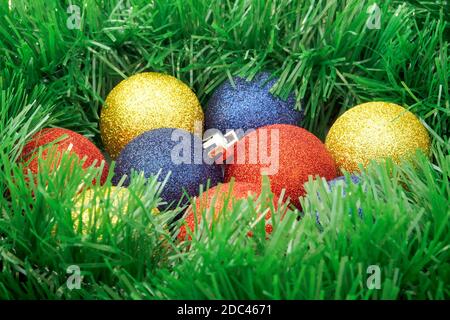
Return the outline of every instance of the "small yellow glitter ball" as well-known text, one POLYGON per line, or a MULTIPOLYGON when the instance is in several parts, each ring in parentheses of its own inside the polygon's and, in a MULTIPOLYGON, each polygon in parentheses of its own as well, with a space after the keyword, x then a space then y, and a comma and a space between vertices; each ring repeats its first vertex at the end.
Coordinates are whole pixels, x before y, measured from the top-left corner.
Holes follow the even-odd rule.
POLYGON ((331 153, 340 169, 350 172, 359 171, 358 164, 362 164, 365 168, 371 160, 379 160, 391 158, 396 164, 414 155, 417 149, 421 149, 426 154, 430 154, 430 138, 426 129, 415 115, 401 106, 392 103, 380 102, 370 102, 353 107, 338 118, 331 128, 326 138, 326 146, 331 153))
MULTIPOLYGON (((128 208, 128 204, 131 195, 127 188, 110 186, 112 187, 104 187, 99 190, 91 189, 86 190, 83 194, 79 194, 75 200, 75 204, 72 213, 72 217, 74 224, 74 229, 78 230, 80 219, 80 215, 81 213, 82 233, 86 234, 88 230, 91 230, 92 226, 102 224, 101 217, 97 215, 105 205, 106 198, 108 198, 110 202, 109 207, 112 211, 108 214, 112 224, 115 225, 119 218, 120 214, 126 212, 128 208)), ((156 208, 152 208, 152 214, 158 214, 159 210, 156 208)))
POLYGON ((100 127, 102 139, 106 149, 114 160, 126 144, 140 134, 153 129, 162 128, 179 128, 191 132, 198 128, 202 130, 204 115, 198 99, 191 89, 181 81, 169 75, 151 72, 147 72, 134 75, 120 82, 109 94, 102 109, 100 119, 100 127))

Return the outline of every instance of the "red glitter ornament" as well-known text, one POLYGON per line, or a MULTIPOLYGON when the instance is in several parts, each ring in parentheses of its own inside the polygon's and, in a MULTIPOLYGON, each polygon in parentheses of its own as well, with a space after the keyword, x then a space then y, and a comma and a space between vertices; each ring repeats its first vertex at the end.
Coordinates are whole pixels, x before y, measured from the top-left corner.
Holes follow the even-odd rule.
MULTIPOLYGON (((218 185, 210 189, 199 197, 194 198, 197 217, 195 218, 193 209, 192 208, 192 204, 187 210, 187 215, 185 219, 185 223, 181 226, 180 231, 177 237, 181 241, 185 239, 187 234, 186 226, 190 229, 192 233, 194 232, 196 223, 200 225, 200 223, 204 209, 209 210, 212 203, 214 203, 213 220, 217 219, 225 204, 227 205, 227 209, 231 209, 234 201, 241 199, 245 199, 252 194, 255 198, 259 196, 261 192, 261 186, 257 184, 241 182, 235 182, 234 184, 228 183, 218 185)), ((271 218, 271 213, 270 211, 265 215, 266 223, 265 227, 267 235, 272 232, 272 225, 266 222, 271 218)), ((274 207, 277 208, 278 198, 275 194, 273 198, 274 207)), ((191 240, 190 234, 187 239, 191 240)), ((250 237, 252 234, 250 231, 249 233, 250 237)))
MULTIPOLYGON (((86 158, 83 164, 83 168, 88 168, 96 162, 95 166, 97 167, 101 166, 102 161, 105 162, 100 182, 103 184, 106 180, 109 169, 108 165, 101 151, 87 138, 71 130, 60 128, 46 128, 36 133, 32 138, 30 142, 25 145, 20 159, 27 164, 26 171, 30 170, 33 174, 37 174, 38 170, 38 157, 36 156, 39 147, 44 146, 53 142, 56 140, 55 145, 57 149, 56 155, 64 152, 70 150, 71 153, 75 153, 80 159, 86 158)), ((47 149, 42 151, 42 158, 46 158, 49 150, 47 149)), ((57 159, 57 164, 59 163, 60 159, 57 159)))
POLYGON ((295 206, 300 207, 299 197, 305 195, 304 183, 308 181, 308 177, 317 175, 330 180, 336 177, 337 173, 335 162, 323 143, 313 134, 302 128, 292 125, 276 124, 262 127, 248 134, 234 146, 230 157, 228 152, 225 170, 225 183, 234 177, 236 181, 242 181, 250 183, 261 183, 261 174, 266 174, 270 180, 272 193, 279 195, 285 188, 285 194, 295 206))

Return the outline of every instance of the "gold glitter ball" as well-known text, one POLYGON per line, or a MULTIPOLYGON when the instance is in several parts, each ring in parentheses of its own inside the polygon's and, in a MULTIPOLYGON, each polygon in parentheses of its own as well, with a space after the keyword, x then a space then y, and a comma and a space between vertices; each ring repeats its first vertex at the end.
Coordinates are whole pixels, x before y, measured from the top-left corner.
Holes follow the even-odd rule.
POLYGON ((160 128, 179 128, 194 133, 194 129, 202 131, 204 115, 198 99, 194 93, 186 84, 172 76, 153 72, 147 72, 134 75, 120 82, 109 94, 102 109, 100 119, 100 127, 102 139, 106 149, 114 160, 126 144, 138 135, 150 130, 160 128))
POLYGON ((326 146, 331 153, 340 169, 350 172, 359 171, 358 164, 362 164, 365 168, 371 160, 379 160, 391 158, 396 164, 413 156, 417 149, 421 149, 425 154, 430 155, 430 138, 426 129, 414 114, 397 104, 382 102, 369 102, 353 107, 340 116, 331 128, 326 138, 326 146))
MULTIPOLYGON (((105 207, 106 203, 105 202, 107 198, 110 202, 109 206, 110 210, 109 215, 112 225, 116 224, 121 214, 126 212, 128 209, 128 205, 131 195, 128 188, 111 186, 109 187, 104 187, 99 190, 91 189, 86 190, 83 194, 79 194, 75 199, 75 204, 72 213, 72 217, 74 224, 74 229, 76 232, 79 228, 80 219, 82 224, 81 228, 82 234, 87 234, 87 230, 92 230, 93 226, 102 224, 102 217, 98 215, 101 211, 101 208, 105 207)), ((152 208, 152 214, 158 214, 159 212, 158 208, 152 208)))

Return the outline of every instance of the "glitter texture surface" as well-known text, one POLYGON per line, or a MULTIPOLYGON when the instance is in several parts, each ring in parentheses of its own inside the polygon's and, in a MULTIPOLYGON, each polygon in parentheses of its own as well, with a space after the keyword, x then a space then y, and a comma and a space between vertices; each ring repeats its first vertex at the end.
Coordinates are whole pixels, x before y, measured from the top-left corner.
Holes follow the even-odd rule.
MULTIPOLYGON (((345 187, 347 185, 347 181, 345 176, 340 176, 330 181, 328 181, 328 184, 330 188, 330 190, 332 190, 338 186, 342 185, 343 186, 345 187)), ((350 181, 354 184, 358 184, 360 183, 361 179, 359 176, 355 175, 350 175, 350 181)))
MULTIPOLYGON (((235 201, 246 198, 251 195, 257 198, 261 192, 261 188, 259 184, 240 182, 234 182, 233 184, 229 183, 222 184, 210 189, 199 197, 195 198, 196 218, 194 215, 194 211, 191 206, 188 207, 186 215, 185 223, 180 227, 180 231, 177 237, 180 241, 186 239, 187 232, 186 227, 189 228, 192 233, 195 231, 196 225, 201 225, 201 220, 203 215, 203 211, 206 210, 206 216, 213 214, 213 220, 217 219, 225 204, 227 205, 227 209, 231 209, 235 201), (213 212, 208 212, 212 204, 214 204, 213 212)), ((266 223, 266 230, 267 234, 271 233, 273 228, 270 223, 266 223)), ((273 202, 275 209, 278 201, 278 196, 274 195, 273 202)), ((265 217, 266 221, 271 218, 271 212, 269 211, 265 217)), ((191 240, 191 236, 189 234, 187 239, 191 240)))
MULTIPOLYGON (((340 186, 342 186, 342 195, 345 196, 346 194, 346 190, 348 186, 347 180, 345 176, 340 176, 330 181, 328 181, 329 191, 332 192, 332 191, 340 186)), ((350 175, 350 180, 351 184, 358 185, 361 181, 361 177, 357 175, 350 175)))
MULTIPOLYGON (((54 147, 57 147, 57 152, 55 155, 59 157, 64 151, 70 150, 78 156, 80 160, 86 157, 83 168, 87 168, 94 164, 97 167, 101 166, 102 161, 105 162, 104 168, 102 173, 101 182, 103 184, 107 177, 109 168, 103 155, 99 149, 87 138, 71 130, 60 128, 48 128, 40 131, 35 134, 29 143, 26 144, 23 150, 21 157, 22 161, 29 163, 26 169, 29 169, 35 175, 38 171, 38 158, 37 156, 38 148, 49 144, 57 140, 54 147)), ((42 155, 45 160, 49 151, 49 149, 43 151, 42 155)), ((60 159, 55 159, 55 166, 59 163, 60 159)))
MULTIPOLYGON (((102 224, 102 217, 98 216, 99 213, 105 205, 102 197, 107 198, 109 194, 110 208, 109 217, 113 225, 116 224, 121 214, 127 211, 129 199, 131 195, 128 189, 120 187, 111 186, 97 191, 93 189, 89 189, 84 192, 84 194, 80 194, 75 198, 74 207, 72 211, 72 217, 74 224, 74 229, 76 232, 79 228, 80 214, 81 212, 81 219, 82 225, 81 230, 83 234, 87 234, 87 231, 91 229, 94 224, 102 224)), ((158 214, 159 210, 156 208, 152 208, 152 214, 158 214)))
POLYGON ((304 129, 296 126, 280 124, 262 127, 245 136, 241 143, 245 143, 245 163, 237 161, 239 146, 236 146, 233 158, 235 163, 227 165, 225 169, 225 181, 228 182, 233 177, 238 181, 243 181, 251 183, 261 183, 261 169, 267 167, 267 162, 261 156, 261 150, 258 150, 259 153, 257 163, 250 163, 251 156, 256 156, 254 151, 250 146, 250 141, 255 140, 262 141, 261 137, 267 135, 267 145, 263 153, 271 155, 278 150, 279 156, 278 172, 268 176, 270 180, 272 192, 278 195, 285 189, 284 201, 288 196, 294 205, 300 206, 298 198, 306 193, 303 184, 308 181, 308 177, 317 175, 328 180, 332 179, 336 177, 336 169, 334 161, 322 142, 316 136, 304 129), (276 129, 279 133, 278 142, 271 142, 272 137, 270 131, 276 129))
POLYGON ((72 211, 72 217, 74 224, 74 229, 75 231, 79 229, 80 214, 81 212, 81 222, 82 224, 81 229, 83 234, 86 234, 87 232, 94 223, 101 223, 102 218, 97 215, 103 206, 103 200, 100 196, 110 194, 110 199, 112 199, 111 208, 115 210, 110 213, 111 223, 116 225, 118 218, 118 214, 127 210, 126 204, 130 195, 128 189, 112 186, 107 188, 103 188, 101 192, 97 196, 93 189, 89 189, 84 192, 84 194, 79 194, 75 200, 74 207, 72 211))
POLYGON ((392 103, 380 102, 371 102, 362 104, 350 109, 340 116, 330 129, 326 139, 326 146, 331 153, 340 169, 350 172, 359 172, 358 163, 367 166, 371 160, 379 160, 391 157, 395 164, 414 155, 416 150, 420 149, 429 155, 430 150, 430 139, 427 131, 416 116, 401 106, 392 103))
MULTIPOLYGON (((329 186, 328 192, 332 192, 336 189, 341 188, 341 194, 344 198, 347 194, 347 190, 349 186, 347 179, 345 176, 340 176, 328 182, 328 188, 329 186)), ((361 183, 361 177, 357 175, 350 175, 349 180, 350 184, 352 184, 357 185, 361 183)), ((359 216, 362 217, 362 209, 359 204, 358 202, 357 205, 357 211, 359 216)), ((320 215, 319 211, 316 211, 316 220, 319 225, 321 225, 320 220, 320 215)), ((350 207, 349 212, 351 215, 353 211, 350 207)), ((317 195, 320 200, 320 196, 318 192, 317 195)))
POLYGON ((194 133, 196 121, 202 124, 204 116, 199 102, 196 96, 188 86, 179 80, 169 75, 151 72, 134 75, 119 83, 109 94, 101 111, 100 126, 102 139, 106 149, 114 160, 126 144, 140 134, 152 129, 161 128, 180 128, 194 133))
MULTIPOLYGON (((183 194, 183 188, 190 196, 194 196, 198 194, 200 184, 206 185, 208 179, 210 179, 210 186, 214 186, 223 180, 221 167, 214 164, 208 164, 203 161, 202 152, 202 141, 197 137, 186 131, 180 129, 166 128, 162 128, 145 132, 134 139, 124 148, 117 159, 113 181, 116 185, 125 173, 129 177, 132 169, 138 172, 143 172, 146 177, 157 174, 161 169, 159 180, 162 181, 170 171, 171 175, 161 194, 162 198, 167 202, 178 201, 183 194), (178 157, 179 154, 183 157, 184 161, 174 161, 174 156, 178 157), (174 138, 173 134, 180 134, 184 134, 182 139, 174 138), (191 140, 187 146, 182 140, 186 139, 191 140), (183 144, 184 148, 180 148, 183 144)), ((125 185, 129 183, 127 178, 125 185)))
POLYGON ((266 72, 257 74, 250 82, 238 77, 233 78, 236 87, 234 89, 230 82, 226 81, 217 88, 208 102, 205 112, 205 129, 217 129, 224 133, 229 129, 235 130, 240 129, 244 130, 253 129, 272 124, 287 124, 298 125, 302 120, 302 113, 298 111, 294 110, 295 102, 295 98, 294 94, 290 94, 286 102, 268 92, 278 79, 272 79, 268 81, 270 74, 266 72))

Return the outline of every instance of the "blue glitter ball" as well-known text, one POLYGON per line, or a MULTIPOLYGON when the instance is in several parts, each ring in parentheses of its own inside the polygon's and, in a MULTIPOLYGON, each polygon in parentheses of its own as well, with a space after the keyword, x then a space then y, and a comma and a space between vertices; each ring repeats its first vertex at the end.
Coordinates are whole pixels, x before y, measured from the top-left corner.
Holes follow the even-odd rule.
POLYGON ((205 115, 205 129, 217 129, 224 133, 230 130, 235 130, 242 129, 244 132, 250 129, 255 129, 264 126, 274 124, 283 124, 300 125, 303 118, 303 113, 294 109, 295 103, 295 96, 292 92, 285 101, 273 95, 269 91, 278 79, 273 78, 269 80, 270 74, 266 72, 258 73, 251 82, 239 77, 232 78, 236 86, 234 89, 230 82, 226 81, 216 89, 207 104, 205 115))
MULTIPOLYGON (((342 185, 343 187, 343 197, 345 194, 345 189, 347 185, 347 180, 345 176, 341 176, 329 181, 328 180, 328 185, 331 191, 339 185, 342 185)), ((350 175, 350 181, 354 184, 359 184, 361 181, 360 177, 356 175, 350 175)))
POLYGON ((161 197, 169 204, 174 201, 177 203, 184 193, 184 191, 191 196, 197 196, 200 184, 206 187, 209 178, 209 186, 213 186, 223 181, 222 167, 214 164, 212 159, 208 164, 203 159, 203 154, 202 141, 196 136, 184 130, 171 128, 162 128, 145 132, 138 136, 128 143, 122 151, 117 159, 113 181, 114 185, 118 183, 125 173, 127 177, 124 184, 128 186, 130 175, 133 169, 138 172, 144 172, 145 177, 156 175, 161 170, 158 180, 162 181, 170 171, 171 174, 162 192, 161 197))
MULTIPOLYGON (((347 180, 345 176, 341 176, 329 181, 327 181, 327 182, 329 190, 327 191, 331 192, 336 188, 339 186, 342 186, 342 194, 343 198, 346 194, 346 191, 345 191, 348 185, 347 180)), ((361 183, 361 179, 360 176, 356 175, 350 175, 350 182, 353 184, 357 184, 361 183)), ((322 227, 322 225, 320 221, 320 215, 318 211, 316 211, 316 221, 319 226, 322 227)), ((358 216, 362 217, 362 210, 360 206, 358 204, 357 208, 358 216)), ((320 196, 318 192, 317 195, 320 201, 320 196)), ((349 214, 352 214, 352 211, 350 211, 349 214)))
MULTIPOLYGON (((340 185, 342 185, 342 196, 346 196, 347 180, 345 176, 341 176, 327 182, 331 193, 335 187, 336 188, 340 185)), ((350 175, 350 182, 353 184, 358 184, 361 182, 361 178, 357 175, 350 175)), ((358 213, 362 218, 362 210, 358 205, 358 213)))

